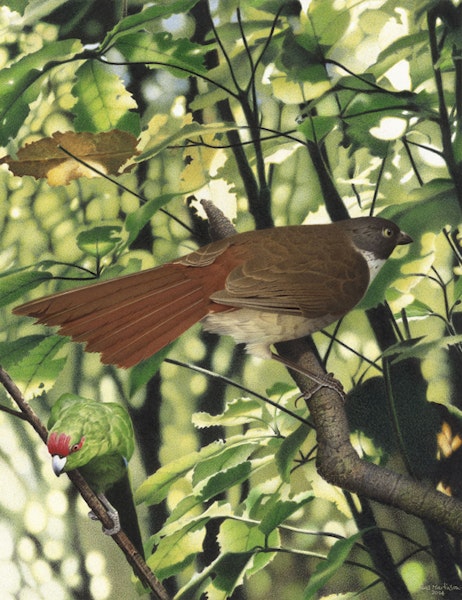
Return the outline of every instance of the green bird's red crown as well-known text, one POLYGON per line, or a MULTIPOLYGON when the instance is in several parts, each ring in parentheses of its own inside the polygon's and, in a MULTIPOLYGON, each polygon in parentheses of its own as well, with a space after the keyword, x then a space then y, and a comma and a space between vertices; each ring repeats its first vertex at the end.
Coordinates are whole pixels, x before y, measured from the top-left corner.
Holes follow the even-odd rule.
POLYGON ((48 450, 51 455, 58 455, 62 457, 65 457, 79 450, 82 446, 85 440, 84 435, 81 439, 79 443, 70 446, 71 436, 64 433, 59 434, 53 431, 49 436, 47 444, 48 450))

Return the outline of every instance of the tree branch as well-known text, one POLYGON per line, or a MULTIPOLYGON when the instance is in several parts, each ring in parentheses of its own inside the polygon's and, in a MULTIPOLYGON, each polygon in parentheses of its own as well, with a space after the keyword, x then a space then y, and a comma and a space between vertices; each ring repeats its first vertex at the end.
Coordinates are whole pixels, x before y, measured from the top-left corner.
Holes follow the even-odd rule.
MULTIPOLYGON (((170 600, 170 597, 165 589, 149 568, 144 560, 125 533, 121 531, 111 537, 124 553, 135 574, 145 586, 151 589, 155 596, 156 600, 170 600)), ((0 382, 13 400, 17 405, 25 419, 34 429, 45 444, 47 443, 48 430, 24 398, 20 390, 5 370, 0 365, 0 382)), ((113 528, 113 523, 104 506, 77 469, 66 473, 89 507, 101 522, 104 528, 109 529, 113 528)))
MULTIPOLYGON (((360 459, 350 442, 350 433, 347 419, 342 400, 336 392, 327 388, 323 388, 306 401, 317 433, 318 448, 317 457, 317 470, 325 480, 346 490, 400 509, 419 518, 433 520, 452 534, 462 535, 462 501, 441 493, 429 484, 420 482, 403 475, 360 459)), ((301 367, 320 374, 324 371, 312 352, 308 350, 303 339, 277 344, 282 354, 297 362, 301 367)), ((297 373, 290 373, 303 394, 309 394, 314 384, 309 379, 297 373)))

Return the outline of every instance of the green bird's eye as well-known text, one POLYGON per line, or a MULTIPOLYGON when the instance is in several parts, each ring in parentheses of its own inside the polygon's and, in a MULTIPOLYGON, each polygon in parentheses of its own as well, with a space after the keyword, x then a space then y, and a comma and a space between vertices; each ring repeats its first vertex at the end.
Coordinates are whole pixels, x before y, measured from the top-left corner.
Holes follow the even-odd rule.
POLYGON ((85 440, 85 439, 84 435, 79 442, 75 444, 71 447, 70 452, 71 453, 77 452, 82 446, 85 440))

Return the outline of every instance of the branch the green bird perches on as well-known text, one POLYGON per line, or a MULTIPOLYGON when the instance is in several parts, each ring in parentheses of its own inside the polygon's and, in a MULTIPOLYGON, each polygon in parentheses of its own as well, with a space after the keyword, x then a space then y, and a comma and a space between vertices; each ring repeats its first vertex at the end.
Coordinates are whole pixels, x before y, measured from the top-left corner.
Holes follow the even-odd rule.
POLYGON ((128 463, 134 451, 134 435, 132 423, 126 409, 117 403, 106 403, 84 398, 73 394, 63 394, 53 406, 48 424, 49 432, 47 446, 52 459, 53 470, 57 476, 77 468, 106 507, 114 523, 114 529, 104 531, 111 536, 120 531, 121 525, 136 546, 142 551, 141 539, 128 477, 128 463))

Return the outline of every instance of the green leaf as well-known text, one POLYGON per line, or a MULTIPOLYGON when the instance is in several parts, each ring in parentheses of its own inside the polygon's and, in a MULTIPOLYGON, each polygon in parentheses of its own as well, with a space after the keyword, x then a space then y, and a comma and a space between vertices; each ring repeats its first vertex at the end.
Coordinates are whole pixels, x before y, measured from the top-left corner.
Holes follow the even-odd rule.
MULTIPOLYGON (((56 335, 46 337, 30 350, 26 356, 19 362, 11 366, 8 370, 11 377, 22 389, 24 396, 28 400, 47 391, 52 388, 58 376, 62 371, 66 362, 66 358, 55 359, 56 354, 68 343, 68 338, 56 335)), ((6 349, 2 349, 0 353, 4 353, 6 349)))
POLYGON ((43 88, 41 79, 48 70, 60 64, 55 57, 59 57, 61 61, 66 57, 71 56, 81 49, 80 42, 70 39, 50 43, 32 54, 27 55, 15 62, 11 67, 0 70, 0 144, 4 146, 16 135, 20 127, 22 127, 30 109, 30 104, 37 99, 43 88))
POLYGON ((149 358, 139 363, 130 369, 129 378, 129 396, 130 398, 142 387, 147 384, 150 379, 156 374, 162 364, 162 363, 171 350, 175 342, 173 342, 149 358))
POLYGON ((231 468, 246 462, 248 458, 260 445, 258 441, 249 443, 245 443, 241 445, 236 445, 229 447, 224 447, 222 452, 220 452, 211 457, 200 462, 194 470, 193 477, 193 485, 196 486, 201 482, 220 473, 224 472, 231 468))
POLYGON ((50 280, 53 276, 49 271, 31 270, 31 266, 8 272, 0 276, 0 306, 4 306, 23 298, 25 294, 45 281, 50 280))
POLYGON ((167 30, 153 34, 145 32, 125 35, 117 41, 115 46, 129 62, 141 62, 152 68, 165 68, 177 77, 187 77, 193 75, 205 74, 206 70, 203 65, 205 53, 209 51, 209 47, 190 42, 187 38, 175 39, 167 30))
POLYGON ((81 232, 77 237, 76 241, 79 248, 85 253, 98 258, 104 257, 115 249, 120 243, 122 239, 118 234, 122 231, 122 226, 111 225, 109 226, 100 226, 81 232))
MULTIPOLYGON (((268 547, 274 548, 279 547, 281 543, 279 533, 274 530, 269 537, 264 535, 260 530, 258 526, 252 523, 234 519, 226 519, 220 527, 218 537, 221 553, 225 555, 228 553, 237 554, 244 552, 252 552, 254 555, 251 561, 248 563, 246 571, 248 575, 259 570, 269 563, 274 557, 274 552, 260 552, 261 549, 268 547)), ((242 582, 239 578, 233 577, 231 583, 234 587, 242 582)), ((218 585, 214 579, 214 586, 220 589, 224 589, 229 592, 229 587, 223 588, 218 585)))
POLYGON ((310 579, 308 585, 304 591, 303 600, 313 600, 316 596, 317 592, 331 579, 342 566, 347 559, 353 547, 356 543, 367 530, 364 530, 346 539, 338 540, 332 547, 328 554, 327 559, 318 565, 310 579))
POLYGON ((285 438, 282 443, 275 456, 275 459, 278 470, 282 480, 288 482, 290 479, 290 472, 293 466, 293 462, 295 457, 310 431, 310 429, 307 425, 301 424, 298 428, 285 438))
POLYGON ((446 349, 447 347, 462 343, 462 334, 439 337, 433 340, 426 336, 408 340, 392 346, 387 349, 383 354, 384 357, 392 357, 392 364, 396 364, 404 360, 411 358, 417 358, 422 359, 426 358, 430 352, 436 349, 446 349))
POLYGON ((337 117, 327 116, 310 116, 301 123, 298 128, 305 136, 310 141, 315 142, 319 142, 335 128, 338 122, 337 117))
POLYGON ((156 141, 153 145, 148 145, 141 154, 136 157, 137 162, 149 160, 169 146, 178 144, 192 137, 197 136, 208 135, 216 133, 224 133, 233 130, 239 129, 238 125, 225 123, 212 123, 204 125, 196 122, 192 122, 185 125, 179 130, 167 136, 162 137, 160 141, 156 141))
POLYGON ((162 538, 155 552, 147 560, 147 564, 160 580, 175 575, 192 563, 198 553, 202 551, 202 545, 206 532, 204 525, 209 519, 201 519, 197 522, 189 523, 179 531, 162 538))
POLYGON ((10 342, 4 342, 0 343, 0 365, 8 370, 15 364, 21 361, 36 347, 43 341, 49 337, 48 335, 31 335, 29 336, 24 336, 10 342))
POLYGON ((154 474, 147 478, 135 492, 135 500, 138 504, 144 502, 148 505, 157 504, 166 498, 171 487, 175 482, 182 478, 199 462, 205 458, 212 455, 223 448, 223 442, 214 442, 197 452, 193 452, 174 461, 157 470, 154 474))
POLYGON ((208 500, 236 485, 240 484, 248 479, 252 471, 252 464, 250 461, 246 461, 238 465, 230 468, 225 471, 217 473, 209 478, 207 482, 201 490, 199 495, 203 502, 204 501, 208 500))
POLYGON ((247 424, 261 419, 263 410, 261 402, 257 400, 244 397, 235 399, 227 402, 223 413, 216 415, 212 415, 204 412, 194 413, 192 416, 192 423, 199 428, 214 426, 231 426, 247 424))
POLYGON ((351 11, 340 4, 340 9, 336 8, 336 3, 330 2, 325 2, 325 0, 313 0, 309 6, 308 13, 315 32, 318 43, 328 46, 332 46, 337 43, 344 34, 350 24, 351 16, 351 11))
POLYGON ((108 46, 113 44, 119 38, 131 32, 138 31, 144 29, 149 22, 155 20, 162 18, 166 18, 174 14, 187 13, 199 0, 176 0, 159 4, 149 7, 142 11, 133 15, 128 16, 117 23, 117 24, 106 36, 101 46, 101 52, 106 51, 108 46))
POLYGON ((181 194, 175 193, 167 193, 150 200, 138 209, 127 216, 124 226, 128 233, 129 234, 124 246, 130 246, 136 238, 141 230, 149 221, 158 210, 167 204, 173 199, 178 197, 181 194))
POLYGON ((221 555, 209 566, 199 573, 194 575, 190 580, 175 596, 175 600, 197 600, 201 595, 208 583, 213 579, 213 585, 222 590, 227 591, 229 596, 242 579, 247 565, 253 555, 252 551, 242 553, 233 553, 221 555))
POLYGON ((297 496, 290 500, 282 500, 278 494, 274 494, 274 495, 265 506, 265 513, 260 523, 259 528, 262 533, 267 536, 290 516, 307 503, 312 501, 314 498, 313 492, 309 491, 297 496))
POLYGON ((88 60, 76 71, 76 83, 72 90, 73 95, 78 99, 72 110, 75 116, 74 125, 76 131, 101 132, 116 129, 129 132, 136 136, 140 133, 140 124, 139 115, 132 110, 137 109, 137 105, 131 94, 125 88, 121 80, 116 74, 111 72, 99 62, 94 60, 88 60))

